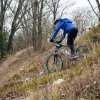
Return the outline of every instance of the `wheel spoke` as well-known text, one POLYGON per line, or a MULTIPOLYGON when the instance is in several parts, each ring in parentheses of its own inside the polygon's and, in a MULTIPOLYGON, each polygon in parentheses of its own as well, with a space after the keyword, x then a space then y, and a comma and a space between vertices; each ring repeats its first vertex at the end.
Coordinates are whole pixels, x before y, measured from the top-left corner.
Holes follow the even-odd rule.
POLYGON ((47 68, 49 72, 51 72, 60 71, 62 68, 63 64, 62 60, 59 55, 55 55, 53 54, 49 56, 47 60, 47 68))

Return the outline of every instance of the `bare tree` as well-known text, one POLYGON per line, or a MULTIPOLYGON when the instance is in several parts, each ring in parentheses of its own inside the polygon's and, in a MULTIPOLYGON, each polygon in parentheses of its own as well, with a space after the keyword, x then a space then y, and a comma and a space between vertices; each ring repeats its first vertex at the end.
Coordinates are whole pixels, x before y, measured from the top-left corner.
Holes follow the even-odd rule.
POLYGON ((43 8, 44 4, 43 6, 44 1, 43 3, 44 0, 40 0, 40 8, 38 4, 38 37, 37 41, 38 39, 38 43, 40 50, 42 47, 42 20, 43 12, 43 8))
POLYGON ((37 51, 37 41, 36 43, 37 39, 37 29, 36 31, 37 25, 37 15, 38 5, 38 1, 36 0, 34 0, 34 3, 31 1, 32 6, 31 4, 32 8, 33 20, 33 26, 32 39, 33 47, 34 51, 37 51))
MULTIPOLYGON (((56 20, 57 16, 58 15, 58 11, 60 13, 60 17, 62 17, 64 13, 65 10, 68 9, 69 7, 72 7, 74 5, 74 2, 67 2, 66 5, 63 4, 61 4, 61 0, 45 0, 45 2, 49 8, 52 13, 53 16, 53 22, 56 20), (61 8, 61 9, 60 8, 61 8), (59 9, 60 9, 60 10, 59 9)), ((55 26, 52 27, 55 28, 55 26)))
POLYGON ((37 1, 39 0, 34 0, 34 2, 31 1, 32 3, 31 2, 32 6, 32 12, 33 16, 32 14, 33 18, 33 24, 32 37, 33 47, 34 51, 38 51, 41 50, 42 44, 42 24, 43 10, 43 0, 37 1))
POLYGON ((15 33, 20 28, 19 26, 20 25, 20 22, 22 20, 23 17, 25 15, 30 8, 30 7, 28 8, 28 1, 25 2, 25 0, 19 0, 19 2, 18 2, 18 6, 16 11, 14 15, 14 18, 13 18, 12 25, 11 25, 11 32, 9 37, 9 40, 8 40, 8 47, 7 47, 7 51, 10 51, 12 47, 13 38, 15 33), (24 2, 25 2, 25 7, 22 9, 24 2), (22 11, 23 10, 23 11, 22 11))
POLYGON ((98 6, 99 14, 99 19, 98 17, 99 21, 99 25, 100 23, 100 1, 98 0, 96 0, 98 6))
POLYGON ((26 46, 27 47, 31 45, 32 45, 32 37, 31 39, 32 35, 32 26, 31 25, 32 21, 30 20, 27 21, 27 17, 31 19, 28 15, 27 13, 27 15, 23 17, 23 20, 21 24, 22 25, 22 29, 21 30, 23 34, 23 37, 25 41, 24 42, 26 46))
POLYGON ((3 29, 5 17, 5 14, 10 5, 12 1, 13 0, 1 0, 0 3, 1 6, 0 11, 1 9, 0 14, 0 50, 1 56, 3 59, 4 55, 3 44, 3 29))
MULTIPOLYGON (((31 7, 29 8, 31 8, 25 15, 20 22, 20 29, 21 27, 20 31, 24 33, 20 36, 20 35, 19 33, 19 38, 17 35, 16 38, 13 40, 15 40, 14 42, 14 46, 16 46, 17 48, 18 40, 19 39, 21 41, 20 37, 22 37, 23 34, 22 43, 23 43, 23 40, 25 44, 26 42, 26 46, 31 46, 29 45, 33 44, 33 47, 34 51, 38 51, 41 50, 42 44, 42 24, 43 10, 43 4, 44 6, 43 0, 33 0, 35 1, 31 0, 29 2, 31 7)), ((23 47, 25 47, 24 44, 23 45, 23 47)), ((19 49, 20 47, 18 45, 19 49)), ((22 13, 22 10, 21 11, 22 13)))
POLYGON ((0 20, 0 51, 2 59, 4 55, 3 52, 3 24, 5 13, 4 6, 3 5, 3 1, 1 1, 1 7, 0 20))
POLYGON ((97 16, 99 21, 99 26, 100 24, 100 1, 98 0, 96 0, 96 2, 98 6, 99 14, 97 14, 90 1, 91 0, 88 0, 89 3, 93 11, 96 15, 97 16))
MULTIPOLYGON (((61 0, 49 0, 51 1, 45 0, 46 5, 47 4, 53 15, 53 22, 54 22, 57 16, 57 12, 59 7, 59 4, 61 0)), ((55 28, 54 25, 53 28, 55 28)))
POLYGON ((80 8, 76 9, 73 13, 73 17, 74 21, 73 21, 77 26, 80 34, 79 35, 83 34, 89 27, 94 27, 95 26, 97 22, 95 14, 90 10, 88 9, 90 8, 80 8), (95 20, 90 20, 93 19, 95 20))

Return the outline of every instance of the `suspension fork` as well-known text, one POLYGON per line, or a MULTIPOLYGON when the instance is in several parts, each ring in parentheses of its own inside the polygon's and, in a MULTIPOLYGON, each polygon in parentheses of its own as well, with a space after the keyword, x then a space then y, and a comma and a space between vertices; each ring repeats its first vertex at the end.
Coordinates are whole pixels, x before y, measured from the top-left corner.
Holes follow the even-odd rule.
POLYGON ((54 59, 54 64, 57 64, 57 58, 58 52, 59 51, 55 50, 54 59))

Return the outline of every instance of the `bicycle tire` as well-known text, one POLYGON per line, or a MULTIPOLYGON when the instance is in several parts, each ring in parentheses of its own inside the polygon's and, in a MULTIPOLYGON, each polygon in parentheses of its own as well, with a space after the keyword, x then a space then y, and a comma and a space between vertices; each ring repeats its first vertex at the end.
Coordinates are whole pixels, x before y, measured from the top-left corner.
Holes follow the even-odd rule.
POLYGON ((48 73, 50 73, 62 70, 63 68, 63 61, 61 57, 59 56, 61 55, 55 54, 51 54, 47 59, 46 64, 46 68, 47 66, 48 73), (52 61, 54 62, 51 62, 52 61))
POLYGON ((77 52, 80 58, 86 57, 89 52, 88 46, 86 45, 83 45, 79 46, 76 50, 76 54, 77 52))

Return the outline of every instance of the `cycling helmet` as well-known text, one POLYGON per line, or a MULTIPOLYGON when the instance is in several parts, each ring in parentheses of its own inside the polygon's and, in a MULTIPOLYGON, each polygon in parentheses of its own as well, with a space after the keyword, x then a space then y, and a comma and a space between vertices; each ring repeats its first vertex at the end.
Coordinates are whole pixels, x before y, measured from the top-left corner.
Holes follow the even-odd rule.
POLYGON ((55 26, 57 23, 58 22, 63 19, 59 18, 54 21, 55 26))

